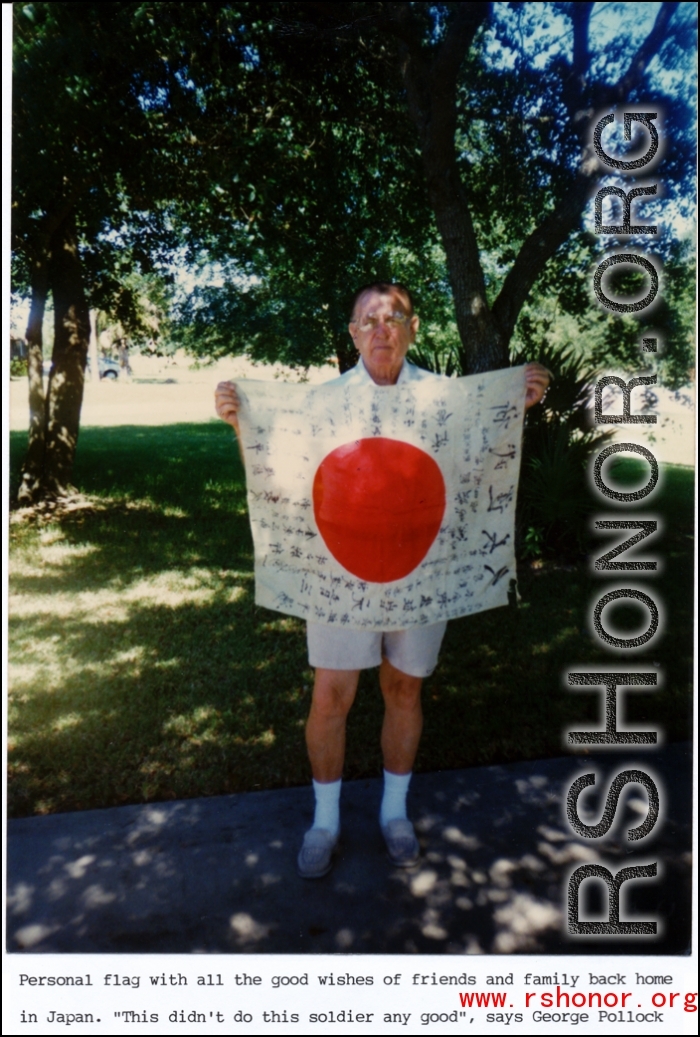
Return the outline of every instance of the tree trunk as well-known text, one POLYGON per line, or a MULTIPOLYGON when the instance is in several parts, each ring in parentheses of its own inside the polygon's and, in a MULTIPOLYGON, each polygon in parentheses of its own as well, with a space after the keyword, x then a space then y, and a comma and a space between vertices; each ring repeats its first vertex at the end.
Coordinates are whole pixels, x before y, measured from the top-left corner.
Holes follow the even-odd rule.
POLYGON ((34 261, 32 273, 32 288, 30 312, 26 333, 28 356, 29 440, 21 476, 21 483, 18 492, 18 503, 22 506, 32 505, 41 495, 44 469, 46 416, 43 374, 43 336, 42 329, 48 289, 48 258, 44 255, 34 261))
POLYGON ((99 385, 100 380, 99 365, 98 338, 98 311, 94 310, 90 312, 90 319, 91 329, 89 347, 90 369, 90 378, 93 384, 99 385))
POLYGON ((487 303, 484 277, 474 227, 457 161, 455 142, 457 123, 457 80, 461 64, 475 33, 488 14, 488 3, 459 4, 444 40, 430 59, 422 47, 406 5, 395 5, 394 19, 401 32, 403 44, 403 78, 406 89, 409 114, 418 134, 429 197, 445 252, 461 344, 460 355, 462 374, 468 374, 508 366, 508 341, 503 337, 487 303))
POLYGON ((560 192, 558 200, 524 242, 491 310, 487 305, 483 274, 467 197, 458 166, 455 145, 457 122, 457 82, 460 66, 477 29, 488 16, 488 3, 457 4, 444 38, 431 54, 423 45, 408 4, 391 5, 389 32, 392 24, 402 45, 402 68, 410 116, 418 132, 429 195, 445 251, 461 342, 462 371, 466 374, 508 365, 508 344, 524 302, 545 265, 581 221, 581 213, 600 173, 588 139, 588 120, 592 112, 625 102, 642 81, 647 68, 666 38, 668 24, 678 3, 661 4, 652 30, 639 47, 628 68, 615 85, 598 87, 594 101, 591 92, 591 58, 588 46, 589 23, 594 4, 588 3, 570 4, 574 43, 573 61, 562 87, 562 98, 569 113, 570 135, 581 147, 578 172, 560 192))
POLYGON ((89 313, 83 289, 75 226, 72 218, 68 216, 53 235, 50 268, 50 281, 55 311, 54 344, 48 390, 48 413, 44 477, 44 494, 53 497, 60 497, 72 492, 71 480, 79 429, 90 330, 89 313))
POLYGON ((357 364, 358 358, 358 353, 348 334, 335 336, 335 351, 339 367, 339 373, 342 374, 349 370, 357 364))
POLYGON ((457 164, 452 142, 449 154, 445 154, 438 140, 423 149, 423 159, 427 180, 429 197, 445 252, 448 272, 455 306, 457 325, 460 337, 460 365, 463 375, 505 367, 509 365, 508 340, 501 333, 487 302, 485 285, 475 233, 457 164))

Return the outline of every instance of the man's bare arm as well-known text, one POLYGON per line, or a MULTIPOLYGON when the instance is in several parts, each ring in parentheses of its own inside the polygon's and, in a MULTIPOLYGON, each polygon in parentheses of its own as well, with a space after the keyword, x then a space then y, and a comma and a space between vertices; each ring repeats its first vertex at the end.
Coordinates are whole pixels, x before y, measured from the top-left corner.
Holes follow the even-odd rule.
POLYGON ((238 417, 240 406, 240 400, 237 393, 235 383, 228 381, 218 383, 215 392, 215 408, 218 416, 232 426, 235 431, 242 462, 244 459, 238 417))

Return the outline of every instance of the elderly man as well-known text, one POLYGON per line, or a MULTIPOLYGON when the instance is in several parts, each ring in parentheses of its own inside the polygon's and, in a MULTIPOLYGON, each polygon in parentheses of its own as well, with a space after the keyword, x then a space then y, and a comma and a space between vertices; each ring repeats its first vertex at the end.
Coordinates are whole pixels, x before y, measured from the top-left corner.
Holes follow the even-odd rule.
MULTIPOLYGON (((346 718, 354 700, 361 669, 377 667, 385 708, 381 739, 384 766, 384 788, 379 820, 390 858, 395 865, 409 867, 419 859, 419 847, 412 824, 406 816, 406 797, 422 729, 421 682, 435 670, 446 623, 415 627, 401 631, 379 632, 336 628, 308 622, 307 635, 310 664, 315 667, 315 682, 305 736, 313 777, 315 812, 313 827, 306 833, 297 861, 299 874, 305 878, 320 878, 330 870, 340 831, 339 804, 345 747, 346 718)), ((417 368, 404 359, 420 325, 408 290, 400 284, 375 283, 361 288, 355 297, 349 331, 359 355, 357 366, 334 381, 351 385, 374 384, 384 386, 444 377, 417 368)), ((239 400, 233 382, 220 382, 215 393, 217 414, 238 432, 239 400)), ((539 363, 526 366, 526 408, 540 402, 549 382, 549 373, 539 363)))

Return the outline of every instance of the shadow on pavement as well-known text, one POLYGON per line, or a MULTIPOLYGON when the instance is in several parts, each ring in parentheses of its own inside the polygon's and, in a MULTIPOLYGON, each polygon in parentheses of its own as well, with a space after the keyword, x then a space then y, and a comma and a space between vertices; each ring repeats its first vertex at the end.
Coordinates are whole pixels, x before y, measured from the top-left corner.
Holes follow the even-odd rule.
MULTIPOLYGON (((295 854, 311 816, 311 790, 296 788, 11 820, 8 829, 8 950, 17 952, 424 953, 615 953, 684 954, 690 943, 691 748, 677 743, 650 753, 600 754, 414 776, 409 806, 424 850, 419 864, 406 871, 392 867, 386 856, 376 820, 381 789, 379 780, 348 782, 343 788, 341 849, 332 873, 320 881, 302 881, 295 873, 295 854), (621 867, 659 861, 658 879, 629 882, 621 918, 659 919, 659 934, 656 938, 566 937, 565 896, 569 873, 584 863, 603 863, 615 874, 621 867), (620 802, 618 822, 602 841, 575 837, 564 816, 563 803, 572 780, 584 773, 597 772, 596 791, 579 808, 585 821, 597 820, 611 777, 635 764, 650 771, 661 788, 661 810, 657 826, 643 843, 627 843, 626 832, 646 816, 646 798, 637 785, 628 786, 620 802)), ((606 917, 601 883, 590 879, 583 886, 581 918, 606 917)))

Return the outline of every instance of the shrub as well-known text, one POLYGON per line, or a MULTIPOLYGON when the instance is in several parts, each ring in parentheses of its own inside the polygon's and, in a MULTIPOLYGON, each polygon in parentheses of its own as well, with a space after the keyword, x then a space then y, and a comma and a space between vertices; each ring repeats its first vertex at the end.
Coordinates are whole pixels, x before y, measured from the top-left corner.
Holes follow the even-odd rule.
POLYGON ((450 377, 461 375, 459 352, 453 345, 447 345, 441 348, 431 344, 422 344, 412 346, 407 355, 407 360, 418 367, 439 374, 444 374, 450 377))
POLYGON ((530 409, 526 417, 523 439, 523 451, 516 523, 516 546, 520 558, 547 557, 573 561, 584 555, 587 533, 587 520, 594 505, 586 477, 589 457, 612 433, 600 433, 591 427, 588 405, 591 385, 595 379, 595 369, 571 350, 558 351, 545 347, 538 358, 553 374, 553 381, 541 405, 530 409))

